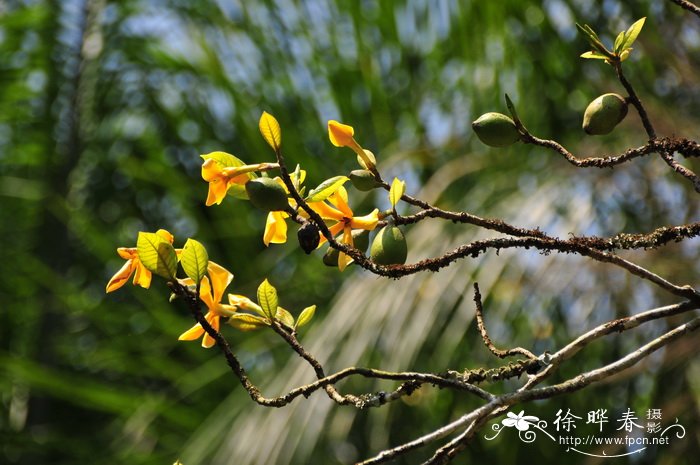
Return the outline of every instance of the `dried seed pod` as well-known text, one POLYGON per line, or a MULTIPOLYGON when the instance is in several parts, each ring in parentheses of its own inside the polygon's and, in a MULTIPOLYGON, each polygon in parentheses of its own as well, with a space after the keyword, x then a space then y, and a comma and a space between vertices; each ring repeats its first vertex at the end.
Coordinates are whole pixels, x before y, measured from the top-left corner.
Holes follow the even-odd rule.
POLYGON ((301 248, 308 254, 312 252, 318 247, 320 240, 319 230, 315 224, 307 220, 299 229, 297 233, 297 237, 301 248))
POLYGON ((289 208, 286 191, 282 185, 275 180, 265 177, 261 177, 248 181, 245 185, 245 189, 252 204, 258 208, 267 211, 276 211, 285 210, 289 208))
POLYGON ((370 251, 370 256, 373 261, 381 265, 400 264, 404 264, 407 257, 407 244, 404 236, 400 229, 396 226, 387 226, 382 228, 374 239, 370 251))
POLYGON ((618 124, 624 119, 628 111, 628 104, 620 95, 613 93, 609 93, 600 96, 591 102, 586 109, 584 114, 582 127, 587 134, 592 135, 604 135, 610 133, 614 128, 618 124))
POLYGON ((511 145, 520 139, 520 135, 515 124, 511 118, 501 113, 490 112, 481 116, 472 123, 472 128, 480 140, 485 144, 494 147, 505 147, 511 145))

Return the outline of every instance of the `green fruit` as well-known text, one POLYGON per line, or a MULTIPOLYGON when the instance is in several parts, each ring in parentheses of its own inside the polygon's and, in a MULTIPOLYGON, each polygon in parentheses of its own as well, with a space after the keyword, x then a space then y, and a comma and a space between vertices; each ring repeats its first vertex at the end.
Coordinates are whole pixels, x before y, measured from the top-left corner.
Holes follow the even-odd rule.
POLYGON ((380 186, 380 184, 376 180, 373 174, 368 170, 352 170, 349 175, 350 180, 354 187, 361 191, 369 191, 380 186))
MULTIPOLYGON (((363 230, 356 230, 352 232, 352 234, 354 247, 364 253, 366 251, 369 244, 369 231, 363 230)), ((328 266, 337 268, 338 262, 339 251, 329 246, 326 251, 323 257, 323 263, 328 266)))
POLYGON ((480 116, 477 120, 472 123, 472 127, 477 136, 484 144, 494 147, 505 147, 511 145, 520 139, 520 135, 515 124, 512 119, 505 115, 499 113, 491 112, 480 116))
POLYGON ((246 192, 252 204, 258 208, 267 211, 272 211, 287 210, 289 207, 287 198, 287 194, 283 186, 273 179, 265 177, 249 180, 245 185, 246 192))
POLYGON ((626 102, 620 95, 613 93, 609 93, 600 96, 591 102, 585 110, 582 127, 587 134, 592 135, 604 135, 610 133, 618 123, 624 119, 628 111, 628 106, 626 102))
POLYGON ((370 256, 372 260, 378 264, 384 265, 397 264, 404 264, 407 257, 407 244, 404 235, 398 227, 394 226, 386 226, 380 230, 374 239, 370 251, 370 256))

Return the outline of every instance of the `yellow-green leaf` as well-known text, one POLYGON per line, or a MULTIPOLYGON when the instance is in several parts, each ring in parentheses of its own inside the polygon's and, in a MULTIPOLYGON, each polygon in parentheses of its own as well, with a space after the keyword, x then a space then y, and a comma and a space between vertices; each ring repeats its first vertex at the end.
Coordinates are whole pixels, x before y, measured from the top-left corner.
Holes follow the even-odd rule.
POLYGON ((258 304, 260 305, 265 315, 272 320, 274 319, 277 312, 278 304, 278 298, 276 289, 265 279, 258 288, 257 293, 258 304))
POLYGON ((243 161, 232 155, 222 151, 216 151, 206 154, 200 155, 204 160, 213 159, 218 163, 224 167, 239 167, 245 165, 243 161))
POLYGON ((277 120, 270 114, 264 111, 263 112, 259 121, 259 128, 262 135, 266 142, 277 152, 279 151, 281 144, 281 129, 277 120))
POLYGON ((395 177, 391 185, 389 195, 389 199, 393 208, 395 208, 405 191, 406 186, 404 181, 402 181, 395 177))
POLYGON ((600 59, 605 60, 609 58, 599 52, 593 51, 589 51, 580 55, 581 58, 590 59, 600 59))
POLYGON ((204 246, 199 242, 191 238, 186 241, 180 256, 180 263, 187 276, 198 284, 205 275, 207 271, 208 261, 208 254, 204 246))
POLYGON ((168 279, 175 279, 177 267, 177 257, 172 244, 156 233, 143 232, 139 232, 137 242, 137 248, 139 259, 146 268, 153 273, 168 279))
POLYGON ((313 317, 316 309, 316 304, 306 308, 302 311, 297 320, 295 328, 299 328, 309 323, 313 317))
POLYGON ((227 324, 242 331, 250 331, 258 329, 262 327, 269 326, 269 322, 267 319, 254 315, 246 313, 235 313, 229 317, 227 324))
POLYGON ((626 35, 625 31, 621 31, 616 38, 615 42, 614 43, 614 51, 617 55, 618 54, 622 51, 622 46, 624 42, 626 35))
POLYGON ((295 327, 294 326, 294 319, 291 313, 282 307, 278 307, 276 315, 277 320, 281 321, 285 325, 291 328, 295 327))
POLYGON ((642 29, 644 25, 646 17, 643 17, 631 25, 624 34, 625 36, 624 40, 621 46, 620 45, 620 50, 624 50, 630 47, 634 43, 642 29))
POLYGON ((307 202, 317 202, 325 200, 337 191, 343 186, 343 184, 349 180, 349 178, 345 176, 335 176, 324 181, 314 189, 310 191, 305 200, 307 202))

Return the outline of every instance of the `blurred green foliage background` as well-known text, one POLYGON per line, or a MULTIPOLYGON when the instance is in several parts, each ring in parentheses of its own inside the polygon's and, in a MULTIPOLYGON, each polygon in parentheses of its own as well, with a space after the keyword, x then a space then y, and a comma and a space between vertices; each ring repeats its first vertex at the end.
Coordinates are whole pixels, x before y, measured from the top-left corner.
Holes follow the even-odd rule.
MULTIPOLYGON (((274 158, 257 131, 258 118, 264 109, 281 121, 286 158, 308 170, 307 186, 356 168, 352 152, 333 148, 326 138, 326 120, 336 119, 355 126, 357 140, 376 153, 384 178, 406 178, 409 191, 451 209, 459 209, 560 235, 635 232, 698 220, 697 194, 653 156, 611 170, 579 171, 551 153, 520 144, 504 150, 490 150, 475 139, 469 123, 484 111, 505 111, 504 92, 512 96, 525 123, 536 135, 557 139, 579 154, 605 155, 645 143, 637 115, 631 115, 611 136, 586 138, 579 126, 585 105, 602 92, 624 92, 607 65, 578 59, 587 48, 574 23, 589 23, 610 44, 616 33, 644 15, 649 19, 625 68, 661 134, 700 138, 700 20, 667 1, 284 0, 244 1, 124 0, 0 1, 0 456, 0 464, 169 464, 179 457, 187 464, 350 463, 428 432, 476 406, 475 399, 427 388, 403 402, 365 412, 335 406, 320 393, 278 411, 253 405, 218 353, 176 339, 192 323, 182 305, 167 303, 168 290, 157 278, 149 291, 130 286, 105 296, 104 284, 122 264, 114 249, 134 245, 139 230, 169 229, 180 247, 189 236, 206 244, 211 258, 236 274, 230 291, 251 295, 265 276, 278 288, 284 306, 294 311, 317 303, 317 319, 301 337, 331 372, 353 364, 387 369, 437 371, 499 365, 482 346, 473 322, 472 283, 481 283, 491 336, 498 346, 522 345, 535 351, 556 350, 587 327, 669 302, 669 298, 624 273, 577 258, 510 250, 459 263, 441 272, 391 281, 351 269, 343 275, 321 264, 320 251, 307 258, 296 245, 292 228, 288 245, 263 247, 264 214, 231 197, 220 206, 204 207, 207 185, 199 178, 200 154, 223 149, 251 163, 274 158)), ((690 336, 607 383, 567 397, 523 406, 526 412, 551 421, 559 407, 578 413, 607 407, 612 419, 631 406, 641 417, 648 408, 662 408, 666 425, 677 417, 687 430, 685 438, 614 463, 694 463, 700 452, 700 369, 698 337, 690 336)), ((312 374, 273 333, 240 333, 224 331, 254 379, 268 396, 313 379, 312 374)), ((480 437, 456 463, 560 463, 564 449, 541 440, 529 445, 505 434, 491 443, 480 437)), ((488 236, 475 228, 430 221, 408 229, 409 262, 441 253, 473 239, 488 236)), ((698 239, 655 251, 624 254, 670 279, 698 286, 698 239)), ((589 347, 557 379, 614 360, 674 323, 659 322, 589 347)), ((385 196, 351 191, 351 203, 359 213, 387 205, 385 196)), ((390 388, 391 384, 354 379, 341 385, 342 390, 361 392, 390 388)), ((570 463, 604 463, 568 452, 570 463)), ((430 452, 421 450, 404 463, 417 463, 430 452)), ((492 387, 498 392, 518 384, 492 387)))

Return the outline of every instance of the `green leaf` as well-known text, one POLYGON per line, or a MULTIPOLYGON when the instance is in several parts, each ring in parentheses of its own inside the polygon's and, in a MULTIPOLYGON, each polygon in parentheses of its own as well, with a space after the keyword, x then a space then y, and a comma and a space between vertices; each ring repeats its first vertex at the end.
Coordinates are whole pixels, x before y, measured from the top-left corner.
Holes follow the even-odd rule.
POLYGON ((306 202, 317 202, 325 200, 340 189, 349 178, 345 176, 336 176, 326 180, 309 192, 309 195, 305 199, 306 202))
POLYGON ((589 51, 580 55, 581 58, 590 59, 599 59, 606 60, 609 58, 608 57, 598 52, 594 51, 589 51))
POLYGON ((269 326, 269 322, 267 319, 254 315, 246 313, 235 313, 229 317, 227 324, 242 331, 250 331, 258 329, 262 327, 269 326))
POLYGON ((270 320, 274 319, 277 312, 278 304, 278 298, 276 289, 265 279, 258 288, 257 293, 258 304, 260 305, 264 313, 270 320))
POLYGON ((406 186, 404 181, 402 181, 395 177, 391 185, 389 195, 389 199, 393 208, 395 208, 405 191, 406 186))
POLYGON ((277 120, 264 110, 259 121, 259 128, 262 135, 266 142, 272 147, 275 152, 279 152, 281 144, 281 129, 277 120))
POLYGON ((295 329, 299 328, 309 323, 313 317, 316 309, 316 304, 306 308, 302 311, 297 320, 296 324, 295 329))
POLYGON ((187 276, 198 284, 205 275, 207 271, 208 261, 208 254, 204 246, 199 242, 191 238, 186 241, 180 256, 180 263, 187 276))
POLYGON ((172 244, 156 233, 143 232, 139 232, 137 242, 137 249, 140 261, 146 268, 153 273, 168 279, 174 280, 176 275, 177 265, 177 257, 172 244))
POLYGON ((519 117, 518 116, 514 105, 508 94, 506 92, 505 96, 506 104, 509 111, 515 123, 519 121, 519 117))
POLYGON ((624 42, 626 36, 625 31, 621 31, 616 38, 614 45, 614 52, 619 55, 622 50, 622 46, 624 42))
POLYGON ((295 327, 294 326, 294 319, 291 313, 282 307, 278 307, 276 315, 277 320, 281 321, 285 325, 291 328, 295 327))
POLYGON ((200 155, 204 160, 213 159, 224 167, 239 167, 245 165, 244 162, 233 155, 220 151, 217 151, 206 154, 200 155))
POLYGON ((643 17, 634 23, 629 27, 625 33, 625 37, 623 42, 620 48, 621 51, 626 49, 630 47, 634 43, 642 29, 645 23, 646 17, 643 17))

